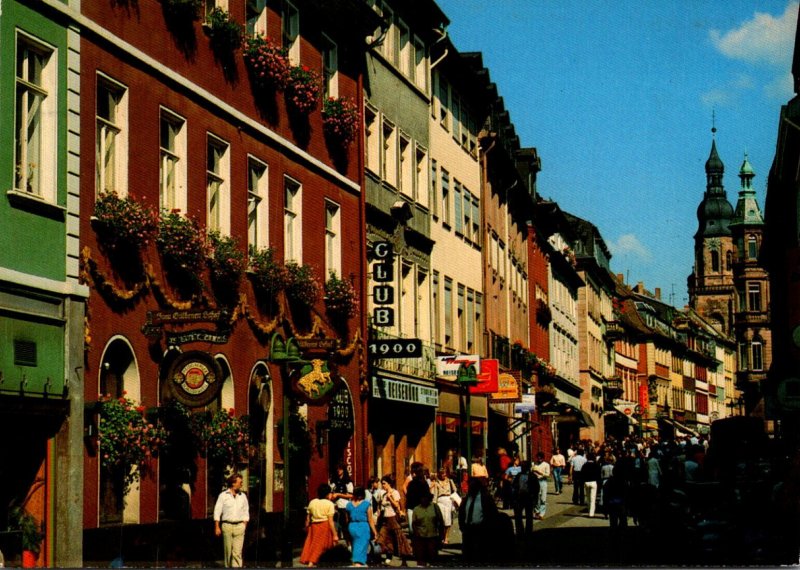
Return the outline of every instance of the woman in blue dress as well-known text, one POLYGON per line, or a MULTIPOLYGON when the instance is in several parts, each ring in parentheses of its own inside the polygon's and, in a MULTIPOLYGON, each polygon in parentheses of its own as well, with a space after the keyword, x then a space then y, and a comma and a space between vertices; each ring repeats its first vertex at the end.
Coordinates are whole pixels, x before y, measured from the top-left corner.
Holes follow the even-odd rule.
POLYGON ((353 497, 346 507, 349 518, 348 530, 352 539, 352 562, 354 566, 366 566, 370 540, 377 537, 377 533, 374 521, 372 506, 370 501, 365 500, 366 495, 364 487, 356 487, 353 491, 353 497))

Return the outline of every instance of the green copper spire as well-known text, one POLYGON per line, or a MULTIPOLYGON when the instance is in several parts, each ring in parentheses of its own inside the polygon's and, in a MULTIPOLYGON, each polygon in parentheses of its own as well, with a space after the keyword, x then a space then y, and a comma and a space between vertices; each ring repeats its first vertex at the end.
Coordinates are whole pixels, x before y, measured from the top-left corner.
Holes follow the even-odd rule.
POLYGON ((756 175, 748 160, 747 152, 745 153, 744 160, 741 166, 739 174, 741 181, 741 187, 733 219, 730 225, 764 225, 764 220, 758 204, 755 192, 752 185, 752 180, 756 175))

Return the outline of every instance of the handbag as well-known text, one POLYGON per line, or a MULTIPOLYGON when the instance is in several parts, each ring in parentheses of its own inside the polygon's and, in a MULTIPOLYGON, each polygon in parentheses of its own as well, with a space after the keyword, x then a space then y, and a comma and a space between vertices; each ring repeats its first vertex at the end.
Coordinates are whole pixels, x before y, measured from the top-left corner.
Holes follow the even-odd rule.
POLYGON ((462 502, 462 498, 458 492, 454 491, 450 496, 454 508, 457 509, 459 508, 462 502))

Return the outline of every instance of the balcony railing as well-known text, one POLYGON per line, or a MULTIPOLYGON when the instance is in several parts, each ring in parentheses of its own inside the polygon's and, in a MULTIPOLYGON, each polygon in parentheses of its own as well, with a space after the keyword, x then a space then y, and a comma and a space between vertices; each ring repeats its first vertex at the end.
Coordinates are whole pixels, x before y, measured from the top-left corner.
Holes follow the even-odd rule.
MULTIPOLYGON (((422 379, 434 380, 436 376, 436 352, 434 346, 430 343, 422 342, 422 356, 414 358, 377 358, 373 360, 375 366, 385 370, 413 376, 422 379)), ((370 329, 370 340, 397 339, 405 338, 399 336, 390 334, 378 329, 370 329)))
POLYGON ((625 333, 624 329, 619 321, 613 320, 605 323, 605 330, 604 335, 606 340, 611 341, 617 340, 624 337, 625 333))

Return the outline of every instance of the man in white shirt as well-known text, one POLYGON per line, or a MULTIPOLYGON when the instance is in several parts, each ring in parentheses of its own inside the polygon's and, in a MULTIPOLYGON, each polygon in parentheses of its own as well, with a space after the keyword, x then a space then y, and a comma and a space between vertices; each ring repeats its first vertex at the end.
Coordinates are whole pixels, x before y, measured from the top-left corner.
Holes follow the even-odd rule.
POLYGON ((543 452, 538 452, 534 466, 532 470, 533 475, 535 475, 539 482, 539 490, 538 499, 535 506, 534 513, 534 518, 541 520, 545 516, 547 504, 547 495, 548 481, 551 472, 549 463, 545 460, 545 456, 543 452))
POLYGON ((227 479, 228 489, 219 494, 214 510, 213 517, 215 525, 215 536, 223 536, 224 558, 224 567, 242 567, 242 555, 246 526, 249 521, 249 505, 247 497, 241 490, 243 480, 241 475, 235 474, 227 479))

